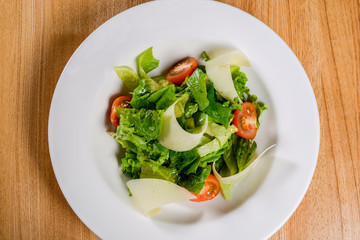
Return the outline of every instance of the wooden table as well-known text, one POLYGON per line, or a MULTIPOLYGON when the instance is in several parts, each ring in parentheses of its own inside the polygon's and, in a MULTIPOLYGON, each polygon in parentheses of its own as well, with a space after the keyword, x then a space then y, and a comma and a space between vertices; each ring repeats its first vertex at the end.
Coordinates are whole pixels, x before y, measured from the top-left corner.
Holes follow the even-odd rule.
MULTIPOLYGON (((52 96, 61 71, 74 51, 89 34, 105 21, 116 14, 145 1, 87 0, 1 0, 0 9, 0 144, 0 239, 98 239, 95 235, 82 223, 69 206, 61 192, 54 175, 50 159, 47 140, 48 115, 52 96)), ((317 168, 308 192, 299 207, 287 223, 271 239, 360 239, 360 109, 360 2, 355 0, 285 0, 237 1, 225 0, 224 2, 237 7, 258 18, 280 35, 295 53, 304 67, 309 77, 317 99, 321 123, 321 142, 317 168)))

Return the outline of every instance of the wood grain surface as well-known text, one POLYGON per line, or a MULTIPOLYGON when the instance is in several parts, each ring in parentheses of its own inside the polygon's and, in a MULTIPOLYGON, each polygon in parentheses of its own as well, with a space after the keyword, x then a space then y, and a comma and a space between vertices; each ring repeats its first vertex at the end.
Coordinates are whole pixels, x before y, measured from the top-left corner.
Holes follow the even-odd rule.
MULTIPOLYGON (((52 96, 61 71, 72 54, 82 41, 94 30, 109 18, 129 8, 145 2, 140 0, 6 0, 0 0, 0 192, 0 239, 98 239, 78 218, 65 200, 54 175, 48 150, 47 133, 48 116, 52 96)), ((225 0, 224 2, 246 11, 268 25, 287 43, 297 56, 307 72, 317 99, 321 124, 321 141, 318 162, 312 182, 306 195, 298 208, 289 220, 271 239, 360 239, 360 143, 359 139, 360 111, 360 4, 359 0, 243 0, 235 1, 225 0)))

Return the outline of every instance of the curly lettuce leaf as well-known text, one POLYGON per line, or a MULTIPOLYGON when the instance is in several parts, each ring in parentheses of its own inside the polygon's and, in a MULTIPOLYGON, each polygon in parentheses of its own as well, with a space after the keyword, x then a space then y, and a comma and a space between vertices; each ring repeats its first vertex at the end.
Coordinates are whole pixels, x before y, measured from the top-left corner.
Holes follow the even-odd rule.
POLYGON ((259 119, 263 111, 264 111, 268 109, 265 103, 257 101, 257 96, 255 95, 250 95, 247 100, 247 101, 252 103, 256 109, 257 115, 257 124, 258 128, 260 126, 260 122, 259 119))
POLYGON ((155 139, 160 135, 162 119, 164 111, 160 110, 152 110, 128 108, 118 108, 117 111, 119 115, 120 119, 120 124, 118 128, 120 132, 124 132, 130 134, 136 135, 142 137, 146 142, 155 139))
POLYGON ((246 88, 246 84, 248 80, 245 74, 246 73, 244 73, 240 71, 240 67, 236 66, 236 67, 231 66, 231 72, 234 85, 236 92, 237 90, 238 95, 243 102, 244 102, 246 97, 249 93, 250 90, 247 86, 246 88))

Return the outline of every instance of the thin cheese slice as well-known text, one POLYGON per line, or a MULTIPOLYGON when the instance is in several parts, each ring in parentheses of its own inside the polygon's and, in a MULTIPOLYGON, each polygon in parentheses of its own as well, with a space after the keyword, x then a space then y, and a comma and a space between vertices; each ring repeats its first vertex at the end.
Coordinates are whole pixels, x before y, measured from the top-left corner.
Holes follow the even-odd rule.
POLYGON ((235 184, 242 181, 255 167, 263 155, 271 149, 277 145, 275 144, 273 144, 262 152, 257 158, 253 159, 249 166, 240 172, 234 175, 227 177, 221 177, 221 176, 216 170, 215 165, 215 161, 213 164, 213 172, 218 181, 224 184, 235 184))
POLYGON ((131 193, 134 200, 143 213, 148 216, 152 216, 160 211, 159 207, 171 203, 185 201, 196 198, 193 194, 181 187, 173 183, 169 182, 165 180, 157 179, 149 179, 145 178, 143 179, 139 179, 131 180, 126 183, 131 193))
POLYGON ((171 150, 181 152, 190 150, 198 145, 206 129, 208 124, 208 120, 207 115, 205 123, 201 128, 201 132, 194 134, 190 133, 186 131, 181 127, 177 121, 175 114, 175 106, 181 98, 170 106, 165 112, 163 116, 163 120, 161 133, 158 139, 159 143, 163 146, 171 150))
POLYGON ((243 66, 250 67, 251 65, 250 61, 246 55, 240 50, 236 50, 228 48, 217 48, 207 52, 210 59, 213 59, 223 55, 229 54, 230 55, 230 65, 235 66, 243 66))
POLYGON ((231 74, 230 65, 245 66, 251 66, 250 62, 244 53, 238 50, 234 51, 231 51, 220 55, 206 62, 205 65, 206 71, 209 78, 214 84, 214 88, 225 98, 233 102, 235 98, 238 98, 238 95, 235 89, 232 78, 231 74))

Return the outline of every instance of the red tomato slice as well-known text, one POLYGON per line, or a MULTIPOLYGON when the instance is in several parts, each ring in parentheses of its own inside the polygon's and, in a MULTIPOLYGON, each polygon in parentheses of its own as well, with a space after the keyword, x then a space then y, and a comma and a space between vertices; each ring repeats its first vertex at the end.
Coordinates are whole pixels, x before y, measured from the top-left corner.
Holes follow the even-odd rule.
POLYGON ((218 181, 214 175, 212 174, 211 173, 205 181, 205 184, 203 188, 199 194, 193 194, 198 197, 194 199, 191 199, 191 201, 195 202, 199 202, 211 200, 212 199, 218 195, 220 191, 220 185, 218 181))
POLYGON ((169 71, 166 76, 167 80, 168 80, 175 84, 180 84, 185 80, 187 76, 189 76, 196 70, 197 66, 197 62, 195 58, 192 57, 188 57, 181 60, 171 67, 169 71))
POLYGON ((132 97, 128 96, 120 96, 113 101, 111 109, 110 119, 112 124, 116 127, 119 125, 119 117, 116 111, 116 110, 118 107, 125 108, 131 108, 131 106, 129 102, 132 100, 132 97))
POLYGON ((239 136, 244 138, 247 139, 254 139, 256 135, 258 127, 257 126, 257 114, 256 109, 252 103, 248 102, 244 102, 243 104, 242 102, 242 111, 238 110, 234 111, 235 116, 232 122, 238 129, 238 132, 236 132, 239 136))

